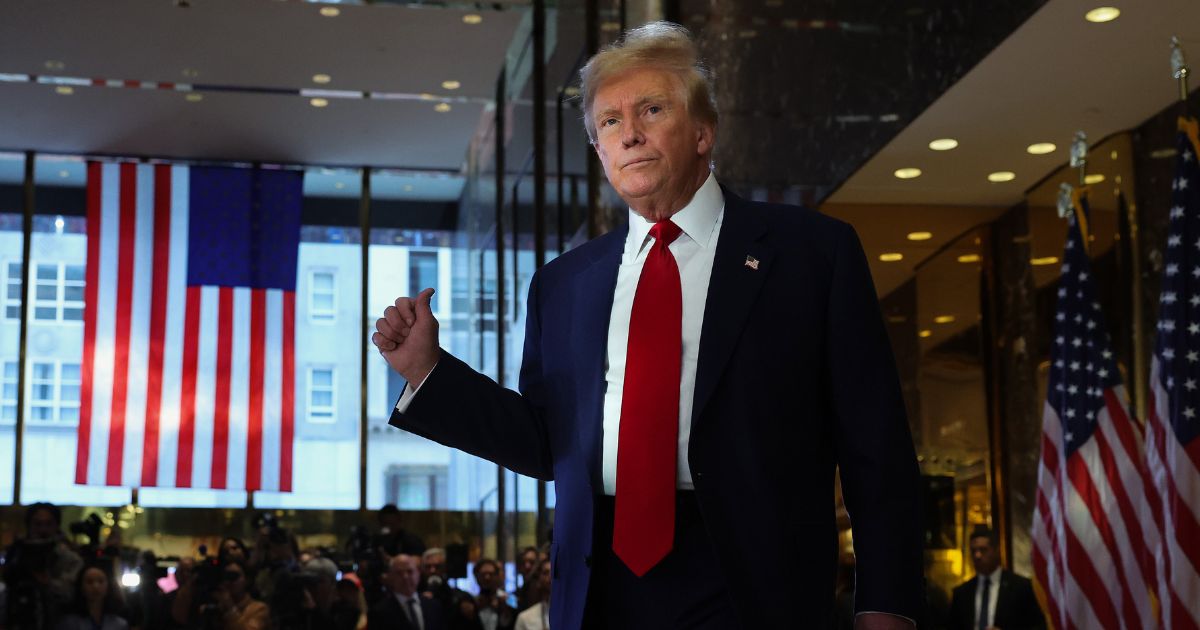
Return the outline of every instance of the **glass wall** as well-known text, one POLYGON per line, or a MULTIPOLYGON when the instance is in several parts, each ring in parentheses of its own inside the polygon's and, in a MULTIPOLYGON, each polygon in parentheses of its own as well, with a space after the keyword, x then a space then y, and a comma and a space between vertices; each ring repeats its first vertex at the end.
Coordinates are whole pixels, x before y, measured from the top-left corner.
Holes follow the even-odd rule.
MULTIPOLYGON (((25 155, 16 153, 0 153, 0 369, 0 461, 11 462, 15 459, 15 428, 17 409, 20 307, 23 292, 22 288, 21 261, 23 243, 22 236, 23 188, 25 155)), ((12 501, 14 482, 14 466, 0 464, 0 502, 8 503, 12 501)))

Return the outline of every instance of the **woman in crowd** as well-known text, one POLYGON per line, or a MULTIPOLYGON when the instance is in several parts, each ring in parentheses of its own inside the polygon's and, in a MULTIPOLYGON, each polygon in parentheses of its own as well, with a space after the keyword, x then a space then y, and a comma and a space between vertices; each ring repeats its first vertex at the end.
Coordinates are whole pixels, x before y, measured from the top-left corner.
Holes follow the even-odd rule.
POLYGON ((531 594, 537 598, 537 602, 518 616, 515 625, 515 630, 549 630, 549 602, 551 586, 551 564, 549 560, 542 560, 530 576, 531 594))
POLYGON ((264 602, 254 599, 249 592, 249 584, 243 563, 231 561, 222 568, 221 586, 214 591, 213 600, 226 630, 264 630, 269 624, 269 608, 264 602))
POLYGON ((123 607, 119 591, 115 583, 104 569, 99 566, 88 566, 79 572, 75 582, 74 596, 70 608, 70 612, 61 619, 57 625, 57 630, 128 630, 129 624, 121 615, 123 607))

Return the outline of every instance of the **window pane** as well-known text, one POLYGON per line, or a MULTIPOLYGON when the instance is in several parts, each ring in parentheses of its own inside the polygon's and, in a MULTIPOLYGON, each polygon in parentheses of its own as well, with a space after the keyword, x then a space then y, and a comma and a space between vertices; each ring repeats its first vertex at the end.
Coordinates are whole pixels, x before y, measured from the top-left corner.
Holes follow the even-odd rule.
POLYGON ((64 289, 64 299, 70 301, 75 301, 80 302, 83 300, 84 292, 84 286, 66 286, 64 289))
POLYGON ((75 281, 82 282, 85 278, 85 265, 66 265, 65 272, 65 277, 67 281, 75 281))
POLYGON ((312 397, 312 405, 315 407, 328 407, 332 405, 333 401, 333 396, 331 391, 314 391, 312 397))
MULTIPOLYGON (((69 505, 117 505, 130 501, 128 488, 75 485, 76 435, 74 430, 65 428, 60 424, 77 422, 78 412, 33 405, 35 398, 54 399, 60 385, 54 364, 79 364, 82 356, 83 327, 77 324, 59 322, 60 312, 53 304, 41 305, 31 304, 30 317, 39 323, 33 330, 48 340, 32 359, 46 367, 30 366, 30 375, 46 382, 33 384, 27 411, 30 422, 26 426, 23 438, 22 502, 49 501, 69 505)), ((60 265, 78 268, 80 279, 85 266, 87 249, 86 210, 86 165, 81 159, 61 156, 39 156, 35 162, 35 213, 31 246, 35 256, 36 294, 54 300, 59 299, 60 265)), ((77 373, 72 380, 78 383, 77 373)))
POLYGON ((333 286, 333 275, 329 273, 321 272, 313 274, 313 290, 320 292, 327 292, 332 290, 333 286))
POLYGON ((3 365, 3 376, 7 379, 16 379, 18 373, 19 365, 17 361, 13 360, 6 360, 3 365))
POLYGON ((69 381, 79 381, 80 377, 80 366, 76 363, 64 363, 61 367, 62 378, 64 382, 69 381))
POLYGON ((62 407, 60 410, 60 422, 65 423, 70 423, 74 424, 78 423, 79 415, 78 407, 62 407))
MULTIPOLYGON (((22 264, 19 262, 10 262, 7 267, 10 280, 14 278, 19 282, 22 275, 22 264)), ((4 155, 0 155, 0 162, 5 161, 4 155)), ((18 242, 18 249, 10 250, 8 251, 20 251, 20 246, 18 242)), ((20 233, 19 227, 16 232, 20 233)), ((8 212, 7 207, 4 211, 8 212)), ((8 185, 8 182, 4 183, 8 185)), ((14 231, 13 229, 8 231, 14 231)), ((18 186, 19 182, 17 182, 18 186)))
POLYGON ((68 402, 72 401, 79 402, 79 397, 80 387, 77 385, 62 385, 61 392, 61 400, 64 402, 68 402))
POLYGON ((312 387, 330 387, 332 384, 332 374, 330 370, 324 369, 314 369, 312 372, 312 387))
POLYGON ((63 319, 66 321, 82 321, 83 314, 83 310, 79 308, 64 308, 63 313, 63 319))

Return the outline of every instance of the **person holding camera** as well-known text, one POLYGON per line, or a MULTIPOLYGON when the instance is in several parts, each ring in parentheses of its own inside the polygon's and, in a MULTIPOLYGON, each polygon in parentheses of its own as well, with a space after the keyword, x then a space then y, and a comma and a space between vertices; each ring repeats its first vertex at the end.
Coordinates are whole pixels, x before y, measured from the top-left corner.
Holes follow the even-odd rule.
POLYGON ((61 528, 61 510, 51 503, 35 503, 28 507, 24 516, 26 535, 11 545, 5 554, 4 573, 6 608, 3 625, 10 630, 53 628, 64 606, 71 601, 74 582, 84 562, 67 542, 61 528))

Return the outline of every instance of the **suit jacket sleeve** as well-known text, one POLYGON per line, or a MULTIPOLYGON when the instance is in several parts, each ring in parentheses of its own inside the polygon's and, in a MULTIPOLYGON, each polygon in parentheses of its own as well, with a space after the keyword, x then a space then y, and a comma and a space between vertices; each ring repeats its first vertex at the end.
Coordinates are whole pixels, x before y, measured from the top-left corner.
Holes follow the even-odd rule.
POLYGON ((827 322, 826 353, 830 383, 834 439, 844 498, 851 522, 856 560, 855 612, 879 611, 919 619, 923 594, 923 532, 920 520, 920 478, 894 360, 863 249, 851 226, 838 223, 842 229, 835 256, 827 322))
POLYGON ((546 420, 544 384, 541 374, 540 317, 538 302, 538 274, 534 275, 529 292, 524 351, 520 377, 520 393, 505 388, 443 350, 436 368, 426 379, 403 414, 394 410, 389 424, 446 445, 492 461, 524 475, 545 480, 553 480, 553 471, 546 420))

